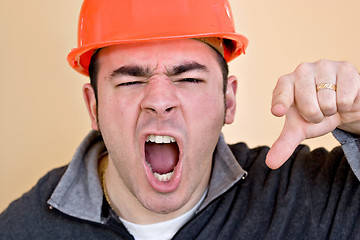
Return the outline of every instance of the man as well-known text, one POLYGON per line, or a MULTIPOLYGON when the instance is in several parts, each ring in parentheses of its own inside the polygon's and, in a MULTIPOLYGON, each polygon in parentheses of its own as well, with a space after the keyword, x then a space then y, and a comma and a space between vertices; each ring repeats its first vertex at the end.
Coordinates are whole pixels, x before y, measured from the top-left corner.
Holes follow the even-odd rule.
POLYGON ((0 215, 0 236, 4 239, 237 239, 356 239, 359 235, 359 191, 360 165, 358 136, 360 132, 359 75, 353 65, 323 60, 312 64, 302 64, 292 73, 281 77, 274 91, 272 111, 275 116, 287 116, 283 131, 270 150, 266 148, 249 149, 243 144, 227 146, 221 135, 222 125, 232 123, 236 108, 237 78, 228 75, 226 63, 245 51, 248 39, 234 32, 229 6, 225 0, 169 1, 148 1, 84 0, 79 23, 79 46, 69 54, 68 59, 72 67, 82 73, 90 76, 91 83, 84 85, 83 91, 93 130, 85 139, 68 166, 54 170, 41 179, 34 189, 12 204, 0 215), (321 149, 311 152, 304 146, 296 147, 304 139, 318 136, 332 131, 343 146, 328 153, 321 149), (265 158, 269 167, 280 169, 272 171, 264 163, 265 158))

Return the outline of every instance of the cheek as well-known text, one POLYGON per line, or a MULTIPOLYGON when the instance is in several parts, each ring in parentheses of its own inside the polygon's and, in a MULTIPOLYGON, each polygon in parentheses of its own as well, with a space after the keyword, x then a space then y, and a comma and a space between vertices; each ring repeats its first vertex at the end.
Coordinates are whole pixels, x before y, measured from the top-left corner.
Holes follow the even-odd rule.
POLYGON ((105 94, 103 98, 99 97, 98 112, 98 116, 100 124, 104 126, 105 125, 109 126, 114 125, 125 126, 129 127, 128 123, 129 124, 136 122, 133 119, 139 112, 136 101, 136 98, 130 98, 122 96, 112 95, 108 94, 108 95, 105 94))
POLYGON ((135 133, 136 125, 139 112, 137 106, 134 102, 134 98, 130 99, 125 97, 108 94, 107 97, 99 98, 98 115, 100 130, 108 150, 113 159, 117 164, 124 167, 123 174, 126 174, 130 168, 135 168, 130 164, 126 162, 118 163, 123 159, 132 159, 139 156, 139 154, 135 133))
POLYGON ((222 125, 224 119, 225 107, 223 94, 221 93, 217 93, 219 94, 207 94, 199 96, 199 97, 192 102, 192 105, 194 109, 193 112, 195 113, 198 120, 216 124, 220 121, 222 125))
POLYGON ((98 109, 98 118, 100 130, 104 136, 106 135, 118 143, 125 144, 131 143, 132 145, 135 141, 135 137, 134 134, 138 120, 140 112, 140 102, 141 94, 133 95, 126 94, 122 94, 117 91, 115 91, 107 88, 107 91, 103 91, 99 96, 98 109))
POLYGON ((224 121, 225 114, 224 99, 222 94, 211 94, 207 95, 198 96, 195 100, 194 98, 192 102, 189 106, 190 112, 187 112, 191 115, 191 119, 187 119, 188 127, 188 132, 192 147, 192 154, 199 156, 203 156, 199 159, 206 159, 211 158, 214 149, 218 140, 224 121))

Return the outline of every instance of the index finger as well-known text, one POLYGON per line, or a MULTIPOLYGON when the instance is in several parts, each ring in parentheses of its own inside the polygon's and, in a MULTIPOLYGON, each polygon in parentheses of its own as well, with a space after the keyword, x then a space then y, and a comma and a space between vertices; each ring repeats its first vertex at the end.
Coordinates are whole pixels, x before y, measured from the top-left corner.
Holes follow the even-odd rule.
POLYGON ((281 117, 285 115, 289 108, 293 105, 294 101, 294 80, 293 75, 289 74, 280 77, 273 91, 272 98, 271 110, 272 114, 278 117, 281 117))

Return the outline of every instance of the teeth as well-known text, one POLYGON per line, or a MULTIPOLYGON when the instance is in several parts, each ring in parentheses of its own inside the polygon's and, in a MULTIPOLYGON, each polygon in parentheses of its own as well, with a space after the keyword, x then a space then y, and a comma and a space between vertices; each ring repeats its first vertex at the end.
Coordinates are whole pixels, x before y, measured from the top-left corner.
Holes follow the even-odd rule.
MULTIPOLYGON (((169 181, 173 175, 174 173, 174 169, 173 171, 165 174, 160 174, 155 172, 155 173, 153 172, 153 174, 157 180, 164 182, 169 181)), ((150 167, 151 171, 153 171, 151 165, 147 162, 148 166, 150 167)))
POLYGON ((156 136, 155 138, 155 142, 158 143, 163 143, 163 137, 161 136, 156 136))
POLYGON ((163 138, 163 142, 166 143, 170 143, 170 137, 168 136, 164 136, 163 138))
POLYGON ((155 178, 162 182, 165 182, 170 180, 173 175, 174 171, 171 172, 166 174, 162 174, 154 173, 155 178))
POLYGON ((170 136, 165 136, 153 135, 149 135, 146 140, 146 142, 154 142, 158 144, 165 143, 167 143, 176 142, 175 138, 174 138, 170 136))
POLYGON ((155 142, 155 136, 154 135, 150 135, 150 137, 149 135, 147 141, 154 142, 155 142))

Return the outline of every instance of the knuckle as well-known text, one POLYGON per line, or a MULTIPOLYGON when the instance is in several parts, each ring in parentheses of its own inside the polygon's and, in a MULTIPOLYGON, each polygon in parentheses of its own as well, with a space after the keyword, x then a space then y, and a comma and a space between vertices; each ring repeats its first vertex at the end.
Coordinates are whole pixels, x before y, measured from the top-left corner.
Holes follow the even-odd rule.
POLYGON ((285 74, 287 75, 283 75, 279 77, 277 82, 277 86, 286 84, 287 83, 290 81, 290 74, 285 74))
POLYGON ((340 78, 345 81, 350 82, 354 84, 358 84, 360 79, 359 74, 355 66, 348 62, 341 62, 341 63, 338 68, 338 72, 339 78, 340 78))
POLYGON ((313 70, 312 71, 312 67, 311 63, 306 62, 302 62, 304 63, 299 64, 296 68, 294 72, 295 74, 299 76, 299 75, 302 76, 310 75, 311 74, 313 70))
POLYGON ((353 99, 349 97, 345 96, 341 97, 338 97, 337 104, 339 111, 344 112, 350 111, 352 107, 353 103, 353 99))
POLYGON ((315 63, 316 66, 321 69, 325 69, 330 67, 333 66, 334 62, 330 61, 331 60, 322 59, 320 60, 319 60, 316 62, 315 63))
POLYGON ((323 118, 323 114, 317 109, 313 107, 309 106, 304 106, 301 114, 304 118, 304 119, 308 121, 308 122, 317 123, 321 122, 323 118))
POLYGON ((348 62, 344 61, 340 62, 339 63, 339 67, 338 67, 340 71, 345 72, 353 73, 357 73, 357 71, 354 65, 348 62))
POLYGON ((324 59, 323 59, 314 63, 314 65, 316 69, 318 74, 321 73, 323 75, 324 73, 326 77, 328 74, 335 73, 334 71, 337 67, 338 68, 339 63, 337 62, 332 61, 324 59))
POLYGON ((332 104, 328 102, 325 102, 321 104, 320 107, 322 111, 329 111, 336 108, 335 107, 333 104, 332 104))
POLYGON ((319 115, 319 111, 318 110, 313 108, 314 107, 307 107, 309 108, 305 108, 305 115, 311 118, 315 118, 319 115))
POLYGON ((320 106, 321 110, 325 116, 330 116, 336 114, 337 110, 336 106, 328 104, 325 104, 320 106))

